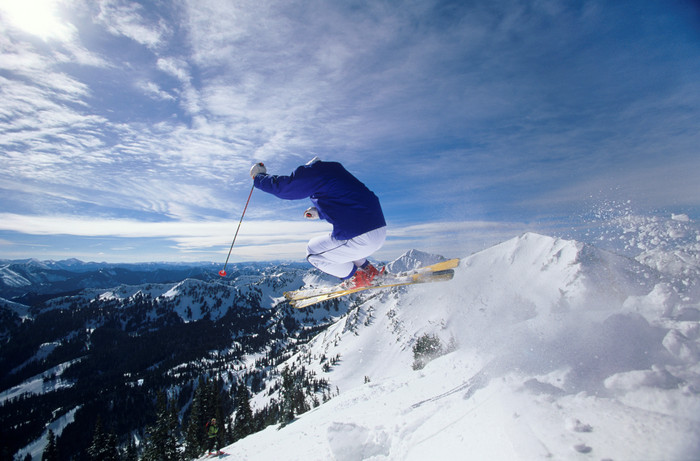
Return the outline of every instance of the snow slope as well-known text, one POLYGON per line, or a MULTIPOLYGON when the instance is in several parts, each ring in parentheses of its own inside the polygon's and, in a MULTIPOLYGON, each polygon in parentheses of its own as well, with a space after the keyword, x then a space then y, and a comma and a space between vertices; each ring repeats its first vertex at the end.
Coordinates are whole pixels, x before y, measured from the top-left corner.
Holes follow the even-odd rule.
POLYGON ((306 346, 291 362, 302 362, 335 385, 341 394, 282 428, 271 427, 225 448, 226 459, 285 460, 565 459, 628 460, 649 459, 688 460, 700 458, 700 299, 694 290, 680 294, 677 286, 697 286, 697 280, 679 284, 655 266, 602 251, 582 243, 529 233, 464 259, 451 282, 404 288, 388 292, 361 295, 346 301, 353 309, 306 346), (412 370, 412 346, 423 333, 437 334, 445 344, 454 340, 458 349, 429 363, 423 370, 412 370), (317 357, 339 355, 342 360, 327 373, 322 370, 317 357))
MULTIPOLYGON (((16 398, 25 394, 34 394, 38 395, 54 391, 58 389, 71 386, 71 383, 62 379, 61 376, 66 369, 76 361, 70 361, 51 368, 44 372, 28 379, 23 383, 0 393, 0 405, 10 399, 16 398)), ((56 345, 47 344, 42 346, 39 354, 32 358, 36 360, 50 353, 42 349, 48 349, 52 350, 56 345)))

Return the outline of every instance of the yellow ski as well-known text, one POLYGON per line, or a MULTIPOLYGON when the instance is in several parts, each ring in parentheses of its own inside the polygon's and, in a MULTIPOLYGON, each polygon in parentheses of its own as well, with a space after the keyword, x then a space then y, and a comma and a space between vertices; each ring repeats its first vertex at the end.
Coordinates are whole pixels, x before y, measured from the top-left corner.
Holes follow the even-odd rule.
POLYGON ((459 259, 452 259, 414 270, 404 272, 397 274, 386 274, 379 279, 376 284, 365 287, 350 289, 346 289, 339 287, 311 289, 286 292, 283 295, 290 301, 290 305, 296 308, 301 308, 332 299, 367 290, 387 288, 422 283, 427 283, 450 280, 454 277, 454 272, 453 268, 457 267, 459 263, 459 259))

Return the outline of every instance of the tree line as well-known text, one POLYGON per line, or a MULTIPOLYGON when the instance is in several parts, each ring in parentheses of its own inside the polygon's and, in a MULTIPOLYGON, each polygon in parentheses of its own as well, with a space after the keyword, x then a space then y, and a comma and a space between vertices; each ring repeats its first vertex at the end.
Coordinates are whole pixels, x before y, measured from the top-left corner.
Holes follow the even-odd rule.
MULTIPOLYGON (((227 390, 223 379, 200 377, 191 399, 183 410, 180 397, 163 391, 157 393, 153 411, 155 420, 147 425, 140 446, 136 443, 137 431, 120 444, 108 414, 96 416, 90 445, 82 455, 69 457, 61 455, 54 432, 49 430, 47 443, 41 461, 62 461, 68 459, 84 459, 90 461, 184 461, 199 458, 206 452, 208 445, 206 429, 207 423, 213 418, 220 422, 216 445, 222 447, 233 443, 272 424, 287 424, 297 416, 320 404, 319 393, 325 401, 331 398, 328 381, 316 378, 315 374, 302 367, 297 370, 285 366, 274 389, 279 391, 280 399, 272 398, 269 403, 257 411, 253 411, 250 400, 251 394, 248 386, 243 382, 239 382, 227 390)), ((26 461, 32 457, 27 455, 26 461)))

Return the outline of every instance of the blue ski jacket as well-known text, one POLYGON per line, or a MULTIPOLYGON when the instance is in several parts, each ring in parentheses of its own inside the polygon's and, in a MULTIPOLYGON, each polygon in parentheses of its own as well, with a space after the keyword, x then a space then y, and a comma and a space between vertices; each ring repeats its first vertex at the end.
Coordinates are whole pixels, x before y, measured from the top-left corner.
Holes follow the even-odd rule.
POLYGON ((256 175, 254 179, 255 187, 283 199, 293 200, 309 198, 317 209, 320 217, 333 225, 332 237, 339 240, 348 240, 375 229, 386 226, 385 220, 378 197, 362 183, 337 162, 316 161, 299 167, 289 176, 261 174, 256 175))

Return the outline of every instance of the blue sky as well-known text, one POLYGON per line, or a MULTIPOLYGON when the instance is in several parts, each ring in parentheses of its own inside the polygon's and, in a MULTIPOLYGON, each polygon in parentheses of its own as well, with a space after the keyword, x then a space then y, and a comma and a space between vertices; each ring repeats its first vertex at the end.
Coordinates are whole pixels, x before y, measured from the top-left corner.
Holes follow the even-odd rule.
MULTIPOLYGON (((623 203, 639 212, 685 213, 694 221, 700 216, 700 8, 693 0, 563 1, 478 0, 457 2, 425 1, 249 1, 3 0, 0 4, 0 258, 79 259, 90 261, 224 261, 252 184, 247 172, 254 161, 264 161, 271 173, 287 174, 313 157, 340 161, 380 196, 389 225, 389 239, 377 258, 395 258, 411 247, 459 257, 530 230, 555 235, 583 235, 592 223, 585 218, 602 203, 623 203)), ((303 258, 307 238, 328 231, 327 224, 302 220, 307 201, 284 202, 255 190, 230 261, 303 258)))

